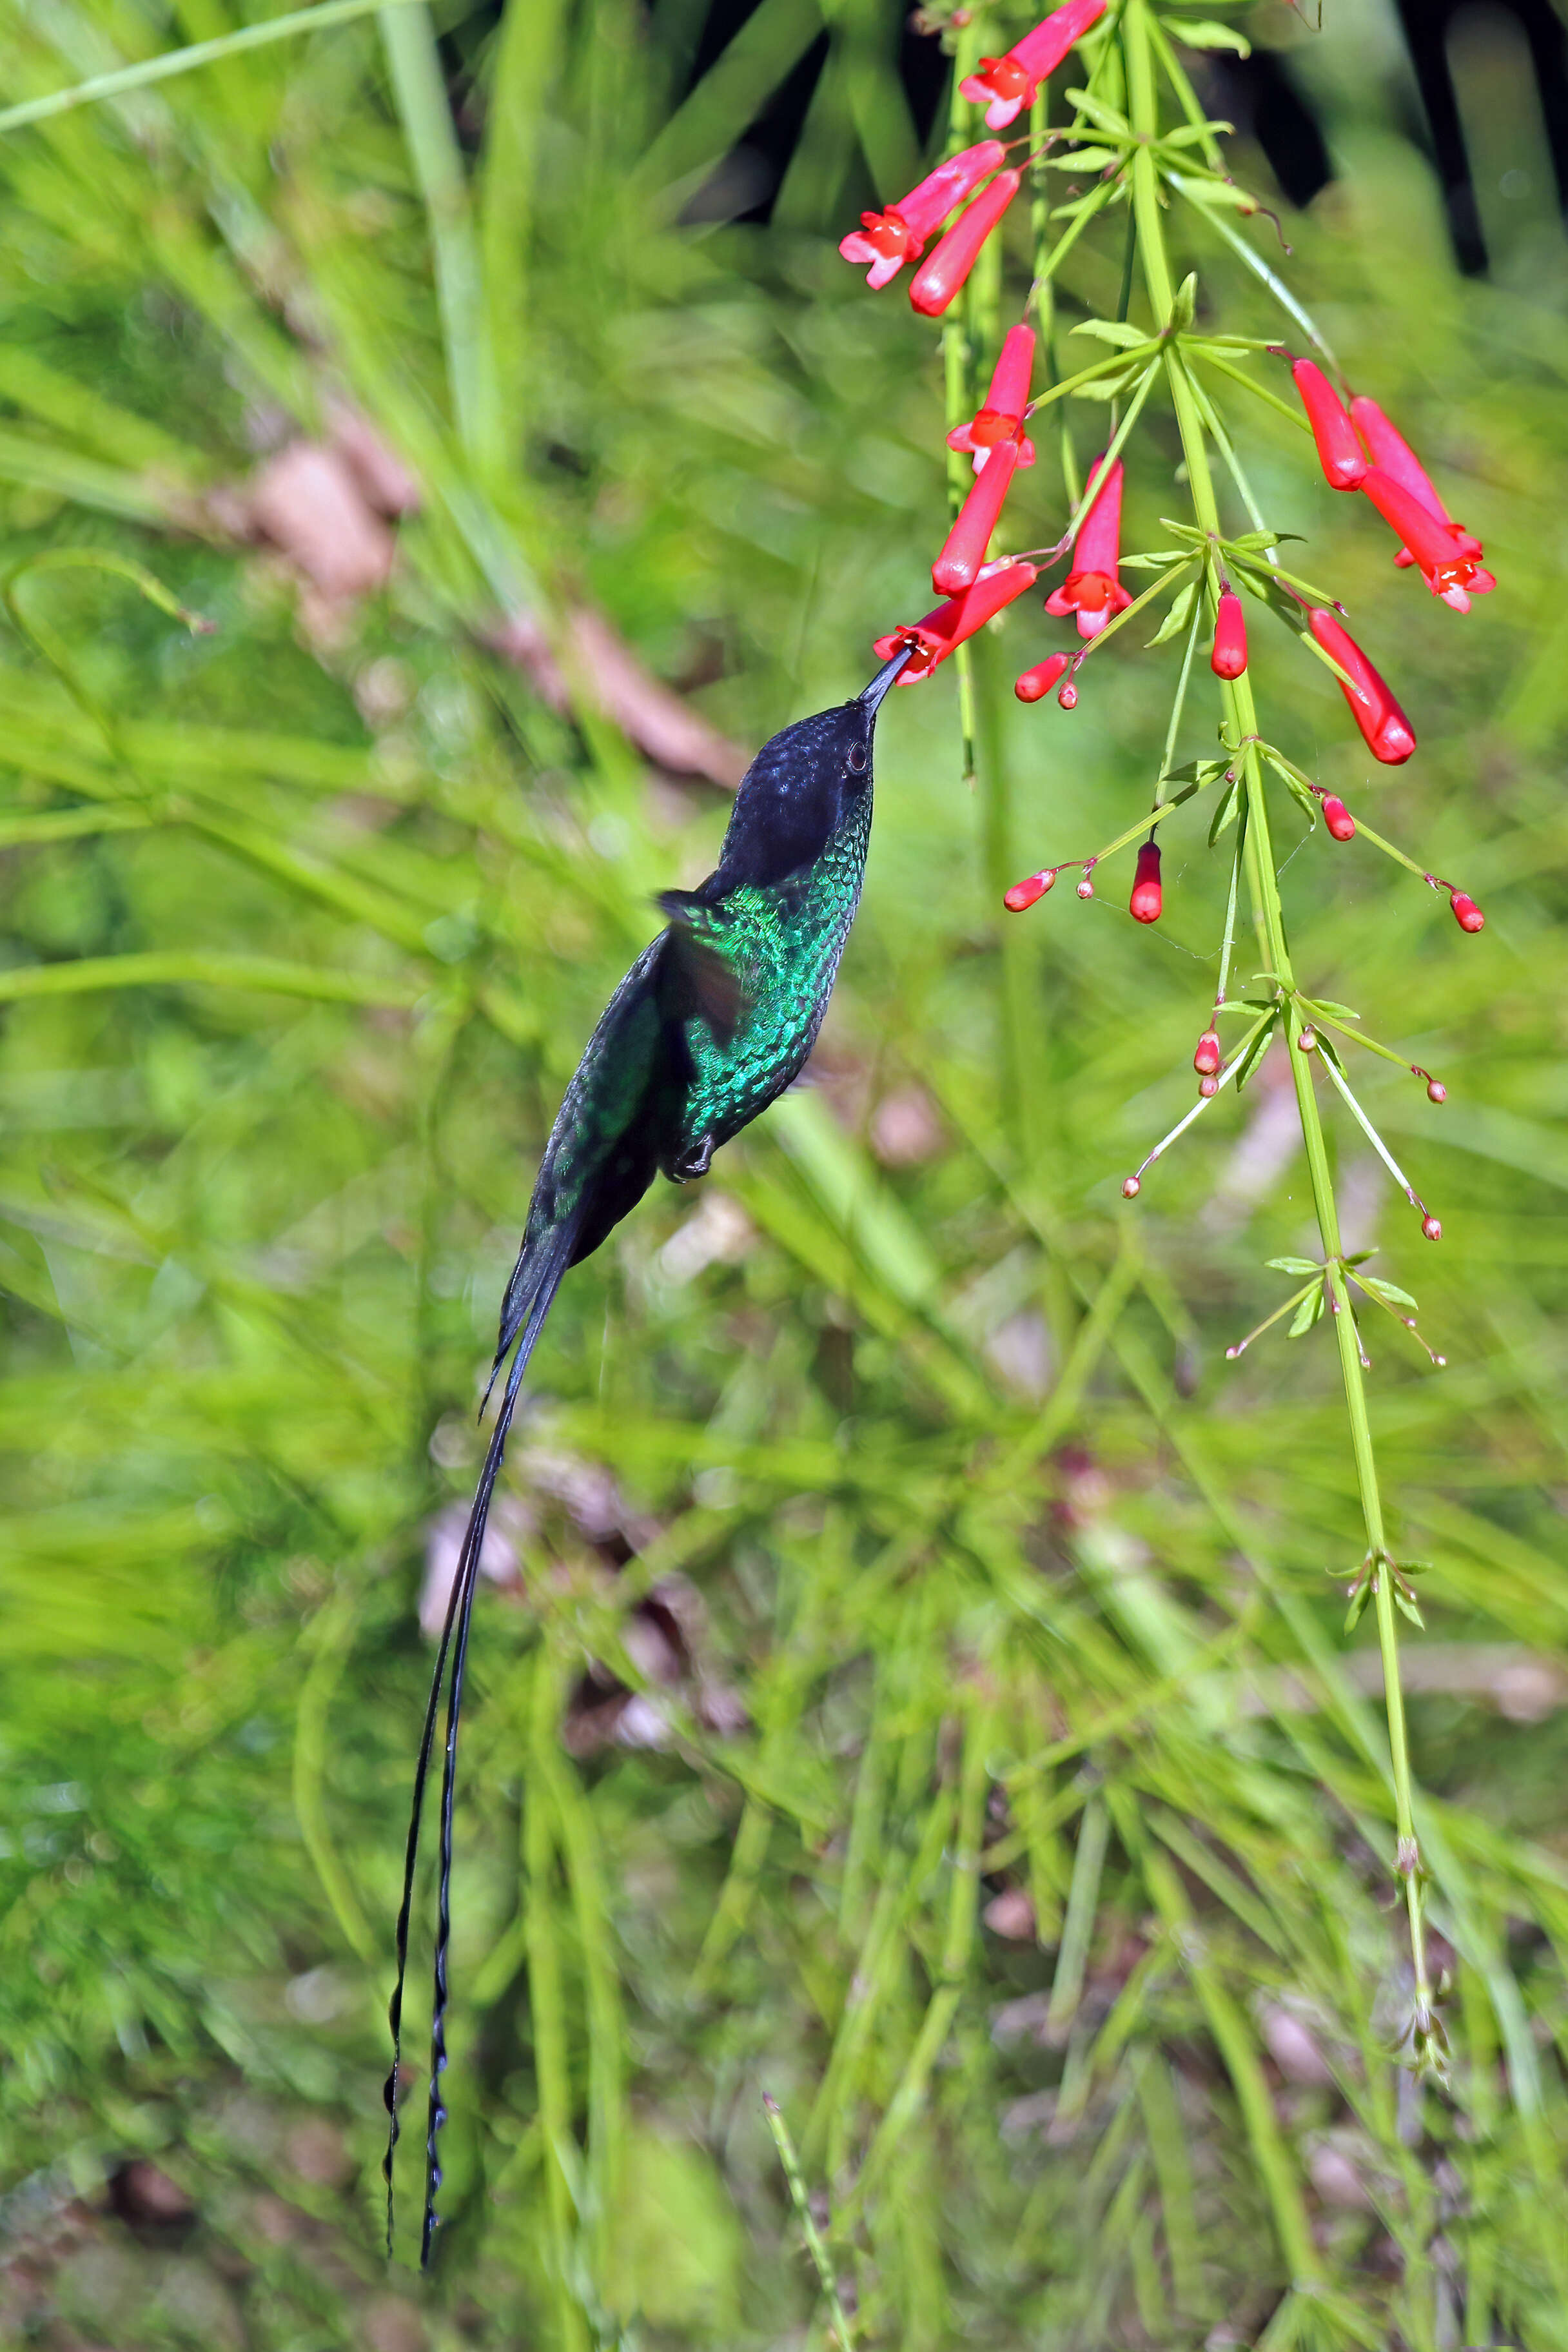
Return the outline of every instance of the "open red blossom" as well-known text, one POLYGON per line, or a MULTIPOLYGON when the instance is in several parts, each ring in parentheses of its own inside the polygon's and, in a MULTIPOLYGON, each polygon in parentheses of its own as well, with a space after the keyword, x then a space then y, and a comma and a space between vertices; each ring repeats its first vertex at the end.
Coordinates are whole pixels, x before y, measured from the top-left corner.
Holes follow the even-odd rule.
POLYGON ((1367 470, 1368 461, 1358 440, 1352 420, 1322 371, 1310 360, 1301 359, 1293 363, 1292 374, 1309 422, 1325 478, 1332 488, 1348 491, 1357 488, 1367 470))
POLYGON ((1039 87, 1104 11, 1108 0, 1068 0, 1000 58, 981 59, 979 69, 960 83, 961 94, 974 102, 987 104, 986 121, 991 130, 1005 128, 1034 98, 1039 87))
POLYGON ((1214 674, 1225 679, 1236 679, 1246 671, 1247 661, 1247 645, 1244 613, 1239 596, 1227 589, 1218 599, 1211 668, 1214 674))
POLYGON ((970 204, 916 272, 910 288, 910 305, 923 316, 942 316, 963 285, 992 230, 996 226, 1021 184, 1021 173, 1016 170, 999 171, 986 188, 970 204))
POLYGON ((955 428, 946 436, 949 447, 961 454, 971 455, 975 472, 983 470, 992 448, 1009 441, 1017 446, 1019 467, 1028 467, 1035 462, 1035 447, 1023 430, 1027 405, 1036 342, 1035 331, 1026 324, 1013 327, 1005 336, 983 406, 971 421, 955 428))
POLYGON ((863 212, 860 228, 840 240, 840 255, 857 264, 868 264, 868 283, 874 290, 888 283, 909 260, 918 259, 926 241, 950 212, 964 200, 1005 159, 1005 148, 999 141, 988 139, 947 160, 907 194, 881 212, 863 212))
POLYGON ((1147 925, 1158 920, 1163 910, 1163 890, 1161 877, 1161 852, 1156 842, 1145 842, 1138 852, 1135 877, 1129 902, 1130 911, 1135 919, 1147 925))
POLYGON ((1016 698, 1026 704, 1036 702, 1047 695, 1070 665, 1072 656, 1064 652, 1055 652, 1023 672, 1015 682, 1016 698))
POLYGON ((1410 757, 1416 746, 1413 729, 1388 686, 1335 615, 1322 607, 1309 611, 1309 624, 1313 636, 1352 682, 1339 681, 1362 735, 1375 758, 1385 764, 1399 764, 1410 757))
POLYGON ((1468 612, 1471 594, 1489 593, 1497 583, 1481 562, 1483 545, 1476 537, 1448 517, 1435 488, 1417 458, 1373 400, 1360 395, 1352 402, 1351 415, 1374 461, 1361 486, 1404 542, 1394 557, 1397 565, 1419 568, 1432 593, 1461 613, 1468 612))
POLYGON ((1016 444, 1002 443, 995 448, 992 460, 976 478, 931 569, 932 583, 938 593, 952 594, 973 584, 984 562, 987 548, 1005 501, 1017 460, 1016 444))
POLYGON ((1069 574, 1047 598, 1045 610, 1057 618, 1076 610, 1079 635, 1088 640, 1102 631, 1112 615, 1133 601, 1119 579, 1120 529, 1123 471, 1120 459, 1105 469, 1103 457, 1091 470, 1090 483, 1099 487, 1078 535, 1069 574))
POLYGON ((919 682, 994 615, 1037 582, 1037 567, 1017 559, 1005 558, 984 566, 973 584, 930 613, 919 624, 904 625, 875 641, 875 651, 885 661, 907 646, 915 648, 913 656, 899 676, 899 686, 919 682))

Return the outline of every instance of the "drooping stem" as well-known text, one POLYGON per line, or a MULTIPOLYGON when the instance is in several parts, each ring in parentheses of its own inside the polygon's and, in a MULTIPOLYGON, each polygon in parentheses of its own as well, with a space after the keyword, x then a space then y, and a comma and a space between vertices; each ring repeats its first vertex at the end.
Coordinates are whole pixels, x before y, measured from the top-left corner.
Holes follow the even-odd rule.
MULTIPOLYGON (((1317 1221, 1324 1252, 1360 1501, 1364 1521, 1384 1675, 1398 1845, 1396 1868, 1405 1888, 1415 1984, 1415 2041, 1418 2056, 1429 2049, 1432 2011, 1408 1743, 1399 1664, 1393 1567, 1388 1551, 1361 1353, 1347 1286, 1336 1198, 1310 1057, 1301 1048, 1289 1009, 1295 983, 1278 884, 1250 677, 1246 674, 1222 686, 1230 737, 1242 759, 1247 797, 1248 876, 1268 962, 1288 1007, 1284 1028, 1317 1221)), ((1169 321, 1175 290, 1164 239, 1156 163, 1149 143, 1158 132, 1147 0, 1126 0, 1123 25, 1130 121, 1141 142, 1132 155, 1133 202, 1143 278, 1157 330, 1169 321)), ((1206 532, 1218 533, 1219 516, 1200 409, 1177 337, 1166 343, 1165 365, 1197 523, 1206 532)))

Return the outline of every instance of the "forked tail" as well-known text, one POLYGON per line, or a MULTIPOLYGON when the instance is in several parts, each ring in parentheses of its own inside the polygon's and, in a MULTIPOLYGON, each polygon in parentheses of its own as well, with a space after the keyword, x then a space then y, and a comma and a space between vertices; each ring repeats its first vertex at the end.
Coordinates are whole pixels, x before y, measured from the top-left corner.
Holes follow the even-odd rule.
POLYGON ((434 2205, 441 2181, 437 2139, 447 2114, 441 2100, 441 2078, 446 2066, 445 2018, 447 2011, 454 1803, 458 1729, 469 1626, 488 1516, 523 1375, 563 1274, 572 1260, 580 1217, 574 1215, 542 1236, 535 1267, 528 1267, 526 1250, 510 1286, 492 1383, 514 1340, 516 1344, 463 1539, 443 1626, 419 1747, 395 1937, 395 1982, 389 2007, 394 2059, 384 2094, 390 2118, 385 2159, 387 2252, 392 2254, 394 2224, 394 2157, 399 2135, 397 2100, 403 2005, 422 1810, 442 1692, 451 1667, 446 1717, 441 1795, 426 2182, 421 2238, 421 2268, 428 2267, 437 2221, 434 2205))

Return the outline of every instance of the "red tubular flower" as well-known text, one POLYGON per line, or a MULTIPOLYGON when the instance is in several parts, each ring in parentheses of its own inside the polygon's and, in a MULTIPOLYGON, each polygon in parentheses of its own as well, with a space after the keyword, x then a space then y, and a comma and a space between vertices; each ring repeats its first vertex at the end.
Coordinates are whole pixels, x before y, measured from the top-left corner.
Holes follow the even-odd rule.
POLYGON ((1146 842, 1139 850, 1134 881, 1129 902, 1130 913, 1140 922, 1149 924, 1158 920, 1163 910, 1163 890, 1161 879, 1161 853, 1157 843, 1146 842))
POLYGON ((1004 162, 1005 151, 1001 142, 988 139, 947 160, 907 194, 880 213, 866 212, 861 215, 861 227, 840 241, 840 255, 856 264, 868 264, 868 284, 876 290, 889 281, 908 260, 918 259, 926 241, 950 212, 971 194, 979 183, 1004 162))
POLYGON ((1005 498, 1017 460, 1016 445, 1001 442, 972 488, 931 569, 932 583, 939 593, 955 593, 973 583, 985 560, 986 551, 1005 498))
POLYGON ((1119 546, 1123 471, 1120 459, 1104 470, 1102 459, 1098 460, 1089 478, 1099 485, 1076 541, 1070 573, 1046 600, 1046 612, 1058 618, 1076 609, 1079 635, 1088 640, 1102 631, 1112 615, 1133 601, 1119 580, 1119 546))
POLYGON ((1484 928, 1485 919, 1483 912, 1468 894, 1456 890, 1450 894, 1450 908, 1460 928, 1468 933, 1476 933, 1484 928))
POLYGON ((1108 0, 1068 0, 999 58, 982 58, 978 70, 961 82, 961 94, 975 103, 987 103, 986 122, 993 131, 1006 127, 1034 98, 1038 88, 1104 11, 1108 0))
POLYGON ((918 269, 910 284, 910 298, 912 307, 922 315, 934 318, 944 312, 967 278, 986 239, 1000 220, 1021 184, 1021 174, 1016 169, 999 172, 986 187, 968 206, 918 269))
POLYGON ((1236 679, 1246 671, 1247 660, 1247 631, 1241 600, 1235 593, 1227 590, 1219 597, 1211 666, 1212 673, 1225 679, 1236 679))
POLYGON ((1058 877, 1058 869, 1045 869, 1014 885, 1004 895, 1004 905, 1009 912, 1024 912, 1052 888, 1058 877))
POLYGON ((1016 698, 1026 704, 1034 703, 1047 695, 1070 665, 1071 656, 1064 652, 1055 652, 1027 669, 1016 680, 1015 692, 1016 698))
MULTIPOLYGON (((1451 535, 1451 544, 1443 562, 1433 570, 1421 566, 1433 592, 1461 612, 1468 609, 1469 594, 1489 593, 1496 584, 1494 576, 1479 563, 1480 546, 1462 526, 1453 522, 1419 460, 1375 401, 1360 394, 1351 404, 1352 418, 1377 468, 1381 468, 1424 506, 1451 535), (1451 574, 1446 581, 1436 574, 1451 574)), ((1394 562, 1404 568, 1420 561, 1407 544, 1395 552, 1394 562)))
POLYGON ((1360 487, 1403 542, 1394 561, 1417 567, 1433 593, 1462 613, 1468 610, 1470 592, 1486 593, 1495 585, 1494 576, 1481 566, 1482 544, 1475 536, 1431 508, 1422 498, 1389 470, 1375 463, 1366 473, 1360 487))
POLYGON ((899 676, 900 687, 920 681, 995 614, 1036 583, 1037 567, 1014 559, 1002 559, 985 566, 970 587, 931 612, 918 624, 903 625, 875 641, 874 649, 884 661, 907 646, 915 647, 914 656, 899 676))
POLYGON ((1351 491, 1359 486, 1367 470, 1367 461, 1347 412, 1320 368, 1304 358, 1294 362, 1292 373, 1309 421, 1324 476, 1331 488, 1351 491))
POLYGON ((1336 795, 1324 794, 1321 804, 1325 825, 1331 837, 1343 843, 1354 837, 1356 830, 1355 822, 1343 801, 1336 795))
POLYGON ((1390 688, 1334 614, 1321 607, 1309 611, 1309 622, 1312 635, 1352 682, 1339 681, 1363 739, 1374 757, 1384 764, 1398 764, 1408 759, 1415 748, 1415 739, 1410 724, 1390 688))
POLYGON ((1035 331, 1025 324, 1011 329, 1005 336, 983 406, 970 422, 955 428, 947 436, 948 446, 959 453, 972 456, 976 473, 983 469, 992 447, 1012 441, 1018 449, 1018 466, 1026 467, 1035 463, 1035 447, 1023 430, 1029 393, 1036 341, 1035 331))

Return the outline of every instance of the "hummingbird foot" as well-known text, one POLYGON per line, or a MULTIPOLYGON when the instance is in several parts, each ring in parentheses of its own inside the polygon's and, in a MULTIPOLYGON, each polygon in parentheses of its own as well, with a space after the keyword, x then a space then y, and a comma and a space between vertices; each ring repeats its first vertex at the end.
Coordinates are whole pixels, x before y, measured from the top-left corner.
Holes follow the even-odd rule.
POLYGON ((702 1177, 709 1171, 715 1145, 713 1136, 706 1134, 693 1145, 671 1158, 666 1171, 672 1181, 685 1182, 702 1177))

